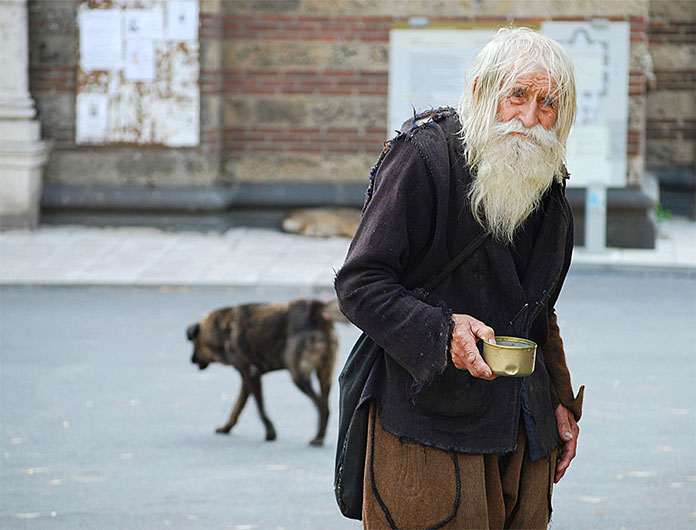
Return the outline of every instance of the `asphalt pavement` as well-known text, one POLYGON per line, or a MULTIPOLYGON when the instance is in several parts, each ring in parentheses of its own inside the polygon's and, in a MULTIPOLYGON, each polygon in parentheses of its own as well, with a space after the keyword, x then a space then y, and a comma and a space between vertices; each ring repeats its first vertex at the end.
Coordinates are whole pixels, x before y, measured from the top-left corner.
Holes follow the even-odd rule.
MULTIPOLYGON (((305 287, 241 287, 236 288, 48 287, 3 287, 0 308, 0 401, 2 408, 0 443, 0 529, 270 529, 357 529, 361 524, 341 517, 331 491, 337 420, 337 384, 331 391, 332 412, 324 448, 309 446, 318 419, 312 403, 295 387, 286 371, 263 376, 265 404, 278 433, 278 440, 266 443, 262 424, 251 399, 229 437, 213 433, 226 420, 241 385, 239 376, 230 368, 215 364, 202 371, 190 362, 191 348, 185 337, 185 327, 211 308, 248 301, 282 300, 300 296, 330 296, 330 290, 305 287)), ((554 492, 553 530, 598 529, 691 529, 696 523, 695 393, 696 293, 693 278, 685 275, 581 271, 570 274, 557 308, 575 385, 587 385, 578 457, 554 492)), ((339 367, 358 333, 352 326, 339 325, 339 367)))

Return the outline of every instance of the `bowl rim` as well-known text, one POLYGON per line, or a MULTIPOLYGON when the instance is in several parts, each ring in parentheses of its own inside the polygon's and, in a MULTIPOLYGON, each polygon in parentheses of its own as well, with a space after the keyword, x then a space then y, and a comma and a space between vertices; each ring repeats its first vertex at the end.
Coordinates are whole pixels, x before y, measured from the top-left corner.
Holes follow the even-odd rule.
POLYGON ((496 343, 494 344, 484 340, 484 344, 488 345, 490 347, 511 350, 516 350, 518 351, 527 350, 531 348, 536 348, 537 344, 531 340, 518 337, 508 336, 495 336, 496 343), (498 339, 517 342, 521 342, 526 344, 526 346, 514 346, 499 344, 497 343, 498 339))

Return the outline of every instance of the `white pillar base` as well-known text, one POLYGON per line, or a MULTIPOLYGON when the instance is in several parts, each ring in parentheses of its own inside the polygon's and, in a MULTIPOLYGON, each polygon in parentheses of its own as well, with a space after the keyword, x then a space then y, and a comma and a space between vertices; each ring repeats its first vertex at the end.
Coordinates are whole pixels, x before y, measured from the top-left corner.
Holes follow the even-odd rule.
POLYGON ((49 147, 47 143, 42 141, 24 142, 0 141, 0 229, 33 229, 39 224, 43 168, 47 158, 49 147))
POLYGON ((28 69, 28 41, 27 0, 0 0, 0 63, 2 70, 0 77, 0 229, 13 228, 33 228, 37 226, 39 219, 43 167, 47 160, 48 144, 40 140, 40 123, 34 119, 36 112, 29 90, 28 69))

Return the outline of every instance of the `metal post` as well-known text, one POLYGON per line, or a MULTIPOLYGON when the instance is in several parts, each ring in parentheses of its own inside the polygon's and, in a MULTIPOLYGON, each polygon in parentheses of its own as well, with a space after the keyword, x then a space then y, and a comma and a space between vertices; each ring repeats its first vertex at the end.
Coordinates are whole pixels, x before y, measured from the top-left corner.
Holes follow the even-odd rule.
POLYGON ((600 253, 606 251, 606 212, 607 208, 606 197, 606 185, 599 183, 595 183, 587 186, 585 209, 585 249, 589 252, 600 253))

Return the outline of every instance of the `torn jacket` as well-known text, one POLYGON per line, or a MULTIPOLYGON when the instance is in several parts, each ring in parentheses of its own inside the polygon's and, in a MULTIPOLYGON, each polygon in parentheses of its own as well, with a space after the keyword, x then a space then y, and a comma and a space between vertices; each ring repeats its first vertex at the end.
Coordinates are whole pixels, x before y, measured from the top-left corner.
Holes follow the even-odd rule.
POLYGON ((463 452, 504 454, 515 450, 519 419, 524 419, 533 460, 547 456, 559 443, 553 408, 556 403, 574 399, 559 334, 554 338, 550 374, 545 356, 550 317, 555 326, 554 307, 570 264, 573 242, 573 217, 565 195, 565 183, 554 182, 542 200, 543 214, 526 263, 524 278, 519 277, 510 247, 491 238, 432 292, 426 304, 414 296, 412 291, 442 270, 452 257, 483 230, 472 215, 467 194, 472 179, 458 134, 461 125, 453 109, 438 109, 428 117, 388 142, 373 171, 362 218, 344 264, 336 276, 335 287, 342 312, 387 352, 383 360, 375 364, 362 397, 377 400, 383 426, 391 433, 430 446, 463 452), (492 327, 498 334, 532 339, 538 345, 535 372, 526 378, 500 377, 492 381, 481 380, 453 366, 449 353, 453 313, 469 314, 492 327))

